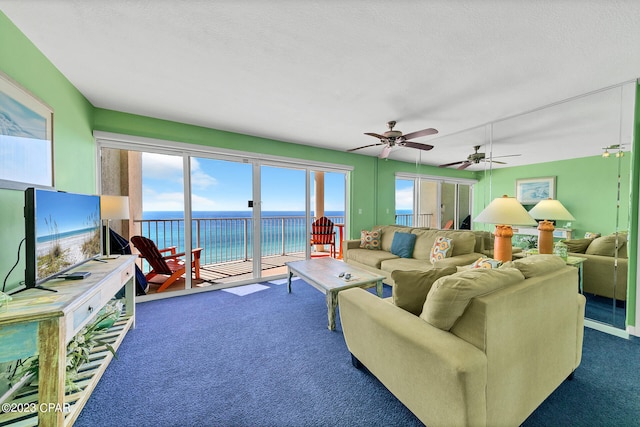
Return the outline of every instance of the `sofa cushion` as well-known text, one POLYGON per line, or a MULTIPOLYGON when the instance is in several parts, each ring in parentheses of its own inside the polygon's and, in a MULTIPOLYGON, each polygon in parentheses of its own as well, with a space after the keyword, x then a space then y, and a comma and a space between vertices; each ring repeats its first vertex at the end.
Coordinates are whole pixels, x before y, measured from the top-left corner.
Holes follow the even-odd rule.
POLYGON ((374 230, 370 231, 366 230, 362 230, 361 233, 360 244, 360 248, 367 249, 376 250, 380 250, 380 234, 381 234, 379 230, 374 230))
POLYGON ((470 253, 474 252, 475 245, 476 241, 475 234, 471 231, 452 230, 448 231, 444 230, 438 230, 436 234, 438 236, 442 236, 447 237, 452 239, 454 247, 452 256, 456 256, 470 253))
POLYGON ((592 239, 586 238, 582 239, 577 239, 563 240, 562 242, 567 245, 567 251, 571 253, 584 253, 592 241, 592 239))
POLYGON ((453 275, 442 277, 433 284, 426 298, 420 318, 440 329, 448 331, 463 313, 472 298, 490 293, 496 290, 521 282, 524 278, 523 274, 517 269, 513 268, 488 269, 478 268, 457 273, 453 275))
POLYGON ((394 256, 394 258, 390 259, 382 260, 380 268, 381 270, 390 273, 397 270, 408 271, 412 270, 427 271, 435 267, 430 262, 423 260, 418 260, 414 258, 403 258, 394 256))
POLYGON ((411 233, 401 232, 396 231, 393 239, 390 252, 393 254, 403 258, 412 258, 416 239, 416 235, 411 233))
POLYGON ((398 258, 397 256, 385 251, 377 251, 365 249, 349 249, 348 254, 349 260, 371 267, 379 269, 381 268, 381 263, 385 260, 393 259, 398 258))
MULTIPOLYGON (((586 250, 586 254, 594 255, 609 256, 613 257, 615 254, 615 249, 616 235, 614 234, 600 237, 594 239, 586 250)), ((618 233, 617 237, 618 239, 618 256, 626 258, 626 239, 627 237, 625 233, 618 233)))
POLYGON ((381 233, 380 238, 381 243, 380 248, 384 251, 391 252, 391 247, 393 240, 395 232, 402 232, 407 233, 411 231, 411 228, 405 226, 395 225, 387 225, 383 226, 377 226, 372 229, 379 229, 381 233))
POLYGON ((457 271, 455 267, 448 267, 441 269, 435 268, 425 271, 412 270, 408 271, 397 270, 393 272, 391 276, 394 282, 392 293, 393 304, 417 316, 421 313, 428 293, 435 281, 441 277, 453 274, 457 271))
POLYGON ((565 262, 561 257, 550 254, 541 254, 537 255, 532 255, 527 257, 504 263, 501 268, 517 268, 527 279, 533 277, 545 274, 562 268, 566 266, 565 262))
POLYGON ((428 261, 430 258, 430 252, 433 246, 436 236, 437 230, 419 229, 412 229, 411 233, 417 235, 414 251, 413 257, 417 259, 426 260, 428 261))
POLYGON ((439 261, 451 256, 453 252, 453 243, 452 239, 442 236, 438 236, 435 240, 430 252, 430 262, 433 264, 439 261))

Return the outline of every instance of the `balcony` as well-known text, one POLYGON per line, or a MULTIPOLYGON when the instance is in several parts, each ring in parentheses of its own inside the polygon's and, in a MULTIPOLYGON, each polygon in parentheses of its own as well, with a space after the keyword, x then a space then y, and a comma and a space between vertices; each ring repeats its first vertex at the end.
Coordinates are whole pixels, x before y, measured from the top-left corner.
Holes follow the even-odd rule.
MULTIPOLYGON (((224 284, 253 278, 253 254, 254 242, 253 219, 242 217, 221 217, 217 218, 192 218, 192 232, 193 246, 203 248, 201 256, 201 282, 193 284, 199 288, 213 284, 224 284)), ((286 273, 286 262, 304 259, 309 237, 304 216, 269 216, 260 219, 261 247, 261 262, 262 278, 286 273)), ((159 248, 176 246, 179 252, 184 251, 185 225, 184 219, 147 219, 134 221, 140 234, 153 240, 159 248)), ((336 224, 344 224, 344 216, 328 216, 336 224)), ((142 268, 144 272, 148 272, 148 265, 143 262, 142 268)), ((336 226, 336 236, 340 235, 336 226)), ((185 286, 183 281, 179 286, 185 286)))

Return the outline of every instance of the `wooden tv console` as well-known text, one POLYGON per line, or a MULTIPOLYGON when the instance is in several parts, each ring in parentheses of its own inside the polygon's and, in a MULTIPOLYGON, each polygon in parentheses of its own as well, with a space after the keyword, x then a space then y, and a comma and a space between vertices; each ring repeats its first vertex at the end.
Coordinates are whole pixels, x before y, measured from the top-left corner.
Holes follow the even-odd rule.
POLYGON ((100 310, 124 285, 125 289, 125 310, 119 321, 111 328, 104 332, 104 338, 116 350, 128 330, 135 325, 135 256, 124 255, 103 261, 89 261, 73 271, 87 271, 92 274, 83 280, 67 280, 59 279, 46 282, 46 286, 58 292, 35 289, 29 289, 12 296, 6 311, 0 313, 0 362, 9 362, 39 354, 39 376, 36 388, 27 386, 15 392, 13 397, 2 404, 0 411, 0 425, 41 426, 72 426, 112 358, 112 354, 104 347, 95 347, 86 370, 82 370, 81 378, 77 384, 81 391, 65 392, 66 348, 71 339, 98 314, 100 310))

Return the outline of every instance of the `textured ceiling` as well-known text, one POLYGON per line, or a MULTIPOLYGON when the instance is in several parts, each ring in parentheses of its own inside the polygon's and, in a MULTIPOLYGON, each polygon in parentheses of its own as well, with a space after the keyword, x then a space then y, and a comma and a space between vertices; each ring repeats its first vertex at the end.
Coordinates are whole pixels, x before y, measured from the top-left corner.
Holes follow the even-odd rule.
MULTIPOLYGON (((640 1, 568 1, 558 0, 503 1, 473 0, 441 1, 395 0, 295 1, 291 0, 173 1, 0 0, 0 9, 95 106, 230 131, 343 151, 377 141, 363 132, 383 133, 389 120, 398 120, 396 128, 406 133, 434 126, 440 133, 415 140, 436 146, 426 153, 404 147, 393 150, 389 158, 436 165, 462 160, 478 145, 495 156, 522 154, 505 160, 510 166, 600 153, 603 146, 631 141, 634 85, 618 86, 640 77, 640 1)), ((379 155, 379 146, 358 151, 366 155, 379 155)))

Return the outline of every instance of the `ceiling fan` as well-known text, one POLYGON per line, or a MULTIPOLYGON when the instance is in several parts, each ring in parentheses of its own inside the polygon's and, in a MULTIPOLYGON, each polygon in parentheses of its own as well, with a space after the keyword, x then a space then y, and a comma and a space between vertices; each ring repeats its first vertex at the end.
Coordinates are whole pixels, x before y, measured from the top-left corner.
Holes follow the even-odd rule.
POLYGON ((381 135, 376 133, 364 133, 377 138, 381 141, 380 142, 363 146, 357 148, 346 150, 349 152, 355 151, 364 148, 375 146, 384 145, 383 149, 379 157, 383 159, 388 157, 391 150, 394 146, 399 146, 419 149, 422 150, 432 150, 433 145, 419 143, 408 140, 424 136, 430 135, 438 133, 437 129, 429 128, 403 135, 401 131, 392 129, 396 126, 396 121, 390 121, 386 123, 389 129, 381 135))
POLYGON ((456 168, 462 170, 474 164, 479 164, 481 161, 486 162, 491 162, 501 164, 506 164, 505 162, 494 160, 492 160, 496 158, 513 157, 520 156, 520 154, 508 155, 493 157, 490 159, 486 159, 484 152, 478 152, 481 146, 474 146, 474 152, 468 156, 466 160, 460 161, 439 165, 439 167, 447 167, 457 165, 461 165, 456 168))

